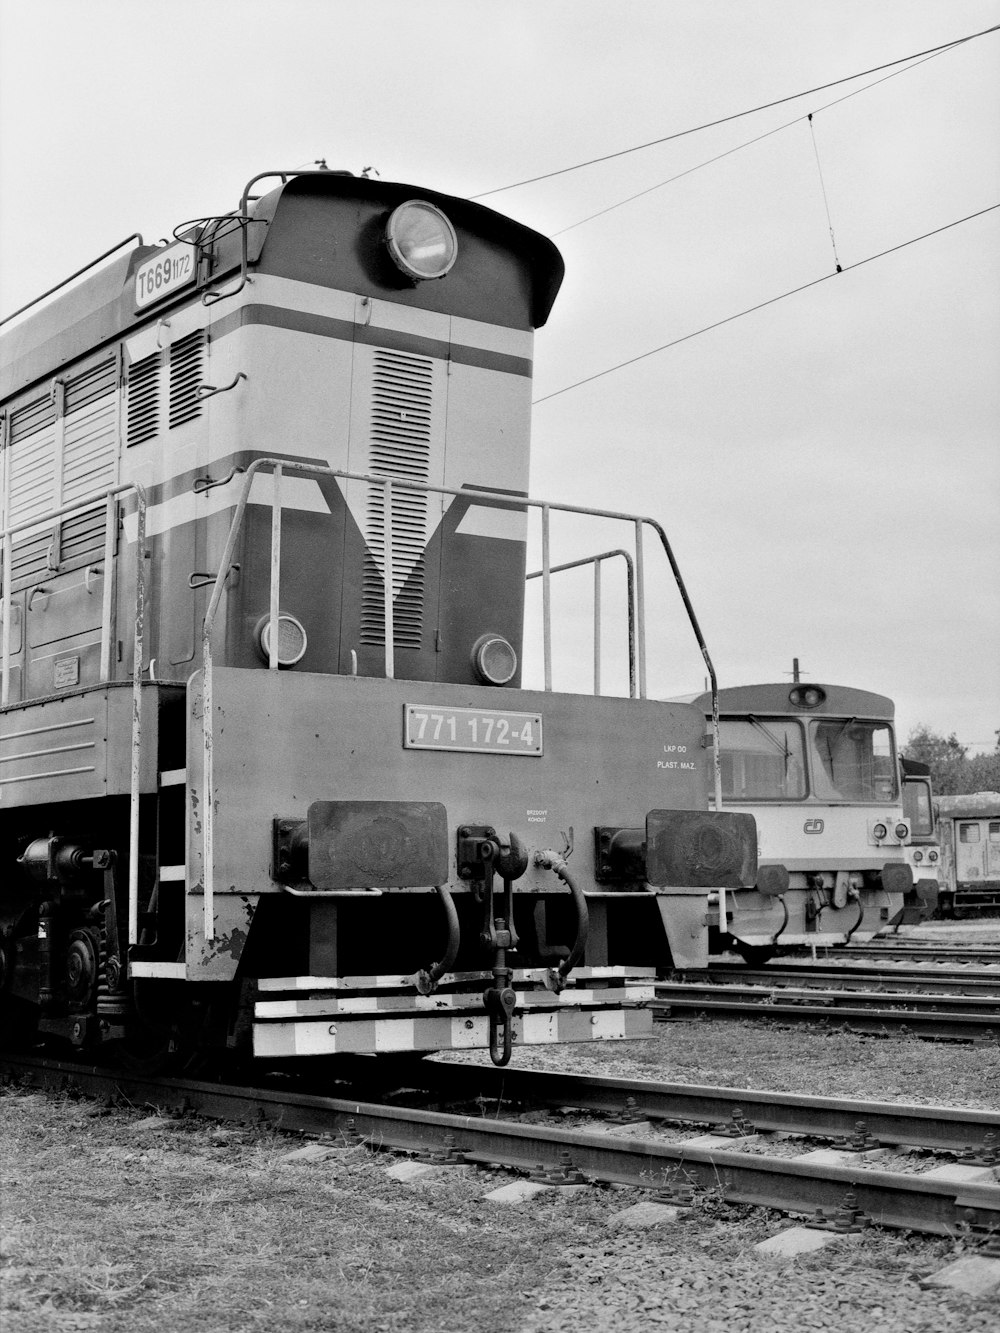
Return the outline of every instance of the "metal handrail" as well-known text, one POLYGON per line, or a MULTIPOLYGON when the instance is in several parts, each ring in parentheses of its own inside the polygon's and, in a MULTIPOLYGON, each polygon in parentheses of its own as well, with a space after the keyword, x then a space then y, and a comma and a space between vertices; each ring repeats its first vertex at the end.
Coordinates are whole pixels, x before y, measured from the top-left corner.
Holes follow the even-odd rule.
POLYGON ((394 679, 393 608, 392 493, 395 488, 456 497, 514 509, 539 508, 542 517, 544 674, 546 691, 551 691, 551 628, 549 535, 551 511, 627 522, 634 526, 636 541, 635 572, 636 634, 640 698, 646 698, 644 571, 642 544, 644 526, 651 528, 660 539, 709 674, 713 701, 713 748, 715 809, 722 809, 717 676, 665 530, 656 520, 615 511, 541 501, 466 488, 448 487, 414 480, 345 471, 297 459, 261 456, 247 467, 203 623, 202 640, 203 691, 203 790, 202 813, 203 845, 204 934, 207 941, 214 939, 214 785, 212 666, 211 640, 219 607, 255 476, 263 469, 273 470, 271 578, 269 606, 269 669, 277 670, 281 537, 281 482, 285 470, 381 487, 384 498, 383 556, 385 659, 385 677, 394 679))
POLYGON ((87 500, 64 506, 43 517, 23 521, 0 531, 2 547, 2 646, 0 650, 0 708, 9 707, 11 593, 14 537, 23 532, 43 529, 71 514, 76 515, 105 505, 104 566, 104 583, 102 594, 101 650, 99 678, 103 684, 111 678, 111 625, 113 610, 114 543, 117 529, 117 500, 129 491, 136 495, 136 585, 133 636, 131 766, 130 783, 129 912, 129 945, 138 943, 139 800, 140 786, 142 665, 144 645, 145 585, 145 528, 147 503, 145 489, 139 482, 123 483, 87 500))
MULTIPOLYGON (((553 574, 593 564, 594 574, 594 695, 600 696, 601 672, 601 565, 604 561, 622 556, 626 564, 630 698, 636 698, 635 590, 635 573, 633 560, 629 552, 621 548, 550 567, 549 574, 553 574)), ((525 574, 526 581, 544 576, 544 571, 540 570, 525 574)))
POLYGON ((0 319, 0 326, 12 320, 67 285, 135 239, 141 247, 144 243, 141 233, 133 233, 46 291, 37 296, 21 307, 0 319))

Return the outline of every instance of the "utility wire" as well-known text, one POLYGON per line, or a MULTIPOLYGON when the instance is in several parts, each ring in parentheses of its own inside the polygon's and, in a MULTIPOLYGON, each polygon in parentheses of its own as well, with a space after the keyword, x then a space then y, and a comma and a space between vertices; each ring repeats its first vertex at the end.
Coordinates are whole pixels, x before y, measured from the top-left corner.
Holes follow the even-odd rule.
POLYGON ((813 122, 813 113, 810 112, 807 117, 820 183, 822 196, 827 219, 836 272, 842 272, 842 268, 837 251, 833 225, 823 173, 815 135, 815 130, 813 122))
POLYGON ((815 108, 813 112, 799 115, 793 119, 742 142, 673 176, 659 182, 550 233, 552 239, 559 236, 685 177, 779 133, 814 115, 830 109, 892 79, 900 76, 941 55, 948 47, 918 59, 903 69, 897 70, 815 108))
POLYGON ((530 178, 492 189, 470 197, 475 200, 552 178, 593 165, 611 160, 733 121, 842 84, 898 65, 953 48, 1000 30, 999 24, 962 38, 953 40, 811 88, 665 136, 530 178))
POLYGON ((737 320, 818 285, 842 273, 846 273, 995 210, 1000 207, 998 203, 912 238, 830 273, 824 274, 818 278, 661 345, 570 384, 534 400, 532 406, 537 405, 591 382, 737 320))

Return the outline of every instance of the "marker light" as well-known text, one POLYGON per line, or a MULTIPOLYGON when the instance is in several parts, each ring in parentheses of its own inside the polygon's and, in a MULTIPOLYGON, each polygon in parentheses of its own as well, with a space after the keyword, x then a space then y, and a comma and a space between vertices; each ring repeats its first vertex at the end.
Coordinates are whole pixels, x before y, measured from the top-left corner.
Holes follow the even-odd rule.
POLYGON ((484 635, 474 645, 472 657, 473 665, 477 674, 484 683, 496 685, 505 685, 514 677, 517 669, 517 654, 512 645, 500 635, 484 635))
MULTIPOLYGON (((302 624, 293 616, 284 613, 278 616, 278 637, 277 654, 279 667, 289 667, 297 663, 305 654, 308 642, 306 632, 302 624)), ((255 633, 258 648, 266 662, 270 662, 270 617, 264 617, 258 623, 255 633)))
POLYGON ((825 700, 826 696, 825 692, 821 687, 810 685, 806 686, 796 686, 789 692, 789 701, 793 706, 805 708, 815 708, 821 705, 825 700))
POLYGON ((888 834, 888 828, 883 822, 876 822, 872 828, 872 835, 877 840, 881 840, 886 838, 888 834))
POLYGON ((936 863, 939 857, 938 851, 931 850, 928 854, 928 860, 932 863, 936 863))
POLYGON ((397 267, 409 277, 418 280, 442 278, 450 271, 457 257, 457 237, 451 223, 441 210, 426 201, 412 200, 398 206, 389 217, 385 235, 390 254, 397 267))
POLYGON ((916 850, 913 854, 913 858, 915 863, 920 863, 923 859, 923 854, 921 850, 916 850))

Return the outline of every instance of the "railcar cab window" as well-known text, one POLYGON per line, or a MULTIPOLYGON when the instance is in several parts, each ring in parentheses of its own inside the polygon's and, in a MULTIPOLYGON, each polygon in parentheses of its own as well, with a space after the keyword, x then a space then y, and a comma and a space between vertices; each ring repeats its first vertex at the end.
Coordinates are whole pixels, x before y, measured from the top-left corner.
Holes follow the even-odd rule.
POLYGON ((814 794, 819 798, 850 801, 889 801, 897 796, 897 788, 891 726, 884 723, 861 722, 856 719, 823 719, 812 719, 809 725, 814 794))
POLYGON ((790 719, 754 718, 749 720, 725 719, 720 720, 720 757, 723 796, 735 800, 783 800, 804 798, 806 794, 806 773, 803 732, 799 722, 790 719))
POLYGON ((903 785, 903 805, 904 817, 910 822, 912 834, 916 836, 931 836, 934 831, 934 825, 931 802, 931 792, 928 784, 922 781, 906 780, 903 785))

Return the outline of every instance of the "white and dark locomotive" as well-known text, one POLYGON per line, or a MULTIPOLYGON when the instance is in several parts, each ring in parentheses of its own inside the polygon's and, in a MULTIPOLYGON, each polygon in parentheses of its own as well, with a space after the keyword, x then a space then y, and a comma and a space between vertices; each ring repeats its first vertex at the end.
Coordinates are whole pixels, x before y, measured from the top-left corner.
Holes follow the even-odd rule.
POLYGON ((142 1058, 207 1046, 251 1049, 262 1058, 486 1046, 500 1063, 516 1044, 626 1037, 647 1032, 653 971, 704 954, 710 896, 754 882, 756 838, 748 815, 708 812, 701 709, 641 697, 617 698, 554 692, 520 687, 528 519, 541 516, 547 600, 549 511, 526 497, 533 330, 545 322, 563 274, 556 248, 527 228, 469 201, 332 171, 257 176, 232 214, 181 224, 170 244, 131 244, 6 324, 3 337, 3 627, 0 723, 0 922, 6 1035, 39 1030, 88 1050, 109 1043, 142 1058))
MULTIPOLYGON (((923 858, 937 855, 932 847, 913 848, 914 835, 928 833, 924 822, 917 823, 920 792, 914 775, 912 795, 896 747, 893 701, 887 697, 857 688, 797 681, 727 688, 718 691, 722 798, 727 808, 751 812, 758 830, 758 872, 755 886, 726 895, 730 912, 713 947, 734 947, 750 961, 759 961, 779 951, 813 945, 831 946, 868 939, 910 907, 926 916, 938 905, 934 866, 923 858)), ((708 719, 712 717, 712 694, 693 697, 708 719)))

